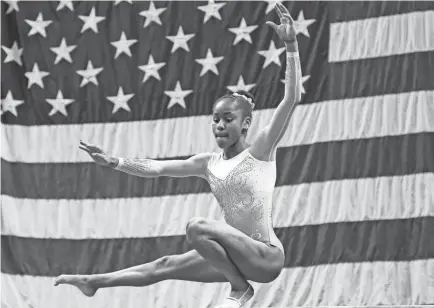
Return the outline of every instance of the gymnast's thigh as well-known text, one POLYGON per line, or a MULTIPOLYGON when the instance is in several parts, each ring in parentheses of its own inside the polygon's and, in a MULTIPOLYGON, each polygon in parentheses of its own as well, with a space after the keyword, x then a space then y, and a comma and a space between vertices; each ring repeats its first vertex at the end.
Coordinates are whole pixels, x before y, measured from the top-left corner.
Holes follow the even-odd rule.
POLYGON ((231 259, 246 279, 258 282, 265 283, 272 281, 279 275, 283 267, 284 257, 279 248, 275 247, 253 239, 242 232, 223 221, 212 220, 203 218, 195 218, 188 224, 194 224, 197 229, 201 230, 200 233, 220 244, 226 251, 231 259))

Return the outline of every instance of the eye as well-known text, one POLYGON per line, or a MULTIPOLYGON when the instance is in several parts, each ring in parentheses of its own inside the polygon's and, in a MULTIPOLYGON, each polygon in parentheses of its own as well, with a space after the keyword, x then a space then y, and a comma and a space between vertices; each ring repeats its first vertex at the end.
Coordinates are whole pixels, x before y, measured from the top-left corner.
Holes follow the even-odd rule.
POLYGON ((219 119, 217 118, 213 118, 213 122, 218 123, 219 121, 219 119))
POLYGON ((234 119, 230 118, 226 118, 227 123, 228 122, 230 122, 234 119))

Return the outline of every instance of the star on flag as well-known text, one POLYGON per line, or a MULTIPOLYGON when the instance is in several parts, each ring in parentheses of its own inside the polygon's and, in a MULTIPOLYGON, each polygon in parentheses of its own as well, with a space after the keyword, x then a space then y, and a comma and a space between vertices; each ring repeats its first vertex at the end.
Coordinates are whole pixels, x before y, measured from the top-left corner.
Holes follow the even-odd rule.
POLYGON ((247 26, 247 24, 244 18, 242 18, 239 27, 233 28, 229 28, 229 32, 230 31, 236 35, 233 45, 235 45, 242 40, 244 40, 252 44, 252 40, 250 36, 250 33, 254 31, 258 26, 256 25, 251 26, 247 26))
POLYGON ((48 116, 52 116, 58 112, 62 113, 65 116, 69 115, 67 113, 66 106, 74 102, 74 99, 67 99, 63 97, 63 94, 61 90, 58 90, 58 91, 57 95, 55 99, 46 99, 47 102, 53 107, 48 116))
POLYGON ((42 79, 43 78, 49 75, 49 73, 44 71, 40 71, 37 63, 35 63, 31 72, 26 72, 25 75, 28 79, 28 88, 29 88, 34 84, 39 85, 43 90, 44 88, 44 87, 42 79))
POLYGON ((240 76, 236 85, 226 87, 232 92, 240 91, 241 90, 249 92, 252 88, 256 86, 256 84, 255 83, 246 85, 243 77, 241 76, 240 76))
POLYGON ((93 32, 98 33, 98 28, 97 24, 102 21, 105 20, 105 17, 101 16, 96 16, 95 9, 95 7, 93 7, 89 15, 88 16, 84 15, 80 15, 78 16, 84 23, 80 33, 82 33, 89 29, 95 31, 93 32))
POLYGON ((296 34, 300 34, 300 33, 306 36, 306 37, 310 37, 310 35, 308 31, 308 26, 314 23, 315 21, 315 19, 309 19, 307 20, 305 19, 303 11, 300 11, 299 16, 298 14, 297 20, 294 21, 294 26, 296 33, 296 34))
POLYGON ((131 112, 131 110, 128 104, 128 101, 135 95, 133 94, 124 94, 123 89, 122 87, 119 87, 118 92, 116 96, 110 96, 106 98, 114 104, 114 106, 112 112, 112 114, 116 113, 121 108, 129 112, 131 112))
POLYGON ((169 105, 168 105, 167 109, 169 109, 175 105, 175 104, 179 104, 181 106, 185 109, 186 108, 185 101, 184 102, 185 97, 193 92, 192 90, 182 90, 179 80, 177 82, 174 90, 170 91, 164 91, 164 93, 170 97, 169 105))
POLYGON ((268 2, 268 3, 266 11, 266 14, 269 14, 275 7, 277 3, 280 3, 284 0, 269 0, 265 1, 268 2))
POLYGON ((96 85, 98 85, 98 81, 96 77, 103 69, 104 68, 94 68, 91 61, 89 59, 87 66, 85 70, 78 70, 77 73, 78 74, 83 77, 80 87, 82 87, 86 85, 90 82, 96 85))
POLYGON ((141 12, 140 11, 139 15, 145 17, 145 21, 143 27, 146 28, 152 22, 154 22, 158 24, 158 25, 162 25, 159 15, 164 12, 167 8, 159 8, 157 9, 152 1, 151 1, 149 5, 149 9, 141 12))
POLYGON ((51 21, 45 21, 44 22, 42 13, 39 13, 37 19, 34 21, 27 19, 25 19, 25 21, 31 28, 28 34, 28 36, 31 36, 39 33, 41 35, 45 38, 46 36, 46 30, 45 28, 53 22, 51 21))
POLYGON ((121 36, 119 41, 111 42, 111 43, 116 49, 115 59, 122 53, 124 53, 128 55, 130 58, 132 55, 130 49, 131 46, 137 42, 137 40, 135 39, 131 39, 127 40, 125 33, 126 32, 122 32, 121 36))
POLYGON ((221 61, 222 61, 224 57, 213 57, 213 55, 211 49, 209 48, 207 52, 206 58, 200 59, 198 59, 194 60, 203 66, 201 71, 200 76, 203 76, 206 72, 210 71, 216 74, 217 75, 219 75, 218 70, 216 65, 221 61))
POLYGON ((17 106, 18 106, 24 103, 24 100, 15 100, 12 95, 12 92, 9 90, 5 98, 1 100, 2 114, 6 112, 10 112, 11 113, 16 117, 18 116, 17 109, 16 111, 17 106))
POLYGON ((205 14, 203 23, 205 24, 209 19, 213 17, 219 20, 222 20, 222 18, 219 12, 219 11, 222 7, 226 5, 226 3, 215 3, 214 1, 210 0, 208 4, 207 5, 199 6, 198 5, 198 9, 204 12, 205 14))
POLYGON ((171 52, 172 53, 173 53, 179 48, 181 48, 189 52, 188 41, 189 40, 195 36, 195 34, 184 34, 182 26, 180 26, 176 35, 174 36, 165 36, 168 40, 172 41, 173 45, 171 52))
POLYGON ((278 65, 279 66, 281 66, 280 58, 279 58, 281 54, 285 51, 286 47, 276 48, 275 44, 273 40, 271 40, 270 45, 268 50, 257 51, 260 55, 265 57, 265 61, 262 68, 266 68, 269 64, 274 63, 278 65))
POLYGON ((15 41, 12 46, 11 48, 6 47, 2 45, 1 47, 4 51, 6 53, 6 57, 4 61, 4 63, 7 63, 12 61, 16 62, 19 66, 22 66, 22 62, 21 57, 23 52, 23 48, 18 48, 18 45, 16 41, 15 41))
POLYGON ((74 1, 68 0, 61 0, 58 5, 56 9, 56 11, 59 11, 63 9, 63 8, 67 8, 71 10, 72 11, 74 11, 73 2, 74 1))
POLYGON ((18 4, 18 0, 7 0, 9 1, 5 1, 9 6, 6 12, 6 14, 9 14, 13 12, 13 11, 17 11, 18 13, 19 9, 18 4))
POLYGON ((149 79, 147 78, 153 77, 157 79, 157 80, 161 80, 158 70, 162 68, 166 63, 163 62, 159 63, 155 63, 155 62, 152 55, 150 55, 148 62, 148 64, 140 66, 139 65, 139 69, 143 71, 145 75, 142 81, 144 83, 149 79))
POLYGON ((56 58, 54 64, 56 64, 62 60, 63 59, 65 59, 67 62, 72 63, 71 55, 69 54, 78 46, 76 45, 67 46, 65 37, 64 39, 63 37, 62 40, 59 46, 50 48, 55 54, 56 52, 56 58))

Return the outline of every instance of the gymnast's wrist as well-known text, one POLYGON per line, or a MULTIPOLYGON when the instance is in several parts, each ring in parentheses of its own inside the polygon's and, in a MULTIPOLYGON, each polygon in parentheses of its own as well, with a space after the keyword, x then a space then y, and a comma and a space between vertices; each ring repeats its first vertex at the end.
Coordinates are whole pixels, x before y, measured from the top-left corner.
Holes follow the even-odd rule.
POLYGON ((288 52, 295 53, 293 52, 298 52, 298 44, 297 40, 296 40, 289 42, 285 42, 286 51, 288 52))
POLYGON ((110 168, 117 169, 118 166, 119 168, 120 159, 115 157, 111 157, 110 156, 108 165, 110 168))

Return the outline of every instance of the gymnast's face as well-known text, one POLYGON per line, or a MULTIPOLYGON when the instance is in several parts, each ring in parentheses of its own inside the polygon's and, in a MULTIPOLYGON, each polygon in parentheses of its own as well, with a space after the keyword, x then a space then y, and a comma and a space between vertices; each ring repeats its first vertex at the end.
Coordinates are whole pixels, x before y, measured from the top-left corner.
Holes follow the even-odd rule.
POLYGON ((212 126, 212 130, 215 137, 217 143, 220 148, 225 149, 229 147, 235 143, 239 138, 241 134, 243 119, 243 113, 241 109, 231 98, 220 99, 214 106, 212 126))

